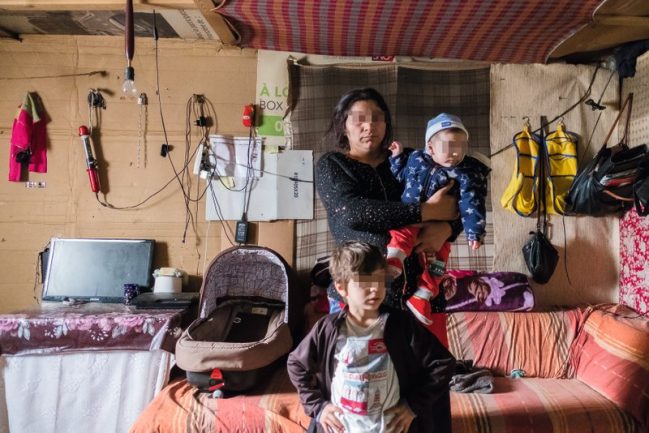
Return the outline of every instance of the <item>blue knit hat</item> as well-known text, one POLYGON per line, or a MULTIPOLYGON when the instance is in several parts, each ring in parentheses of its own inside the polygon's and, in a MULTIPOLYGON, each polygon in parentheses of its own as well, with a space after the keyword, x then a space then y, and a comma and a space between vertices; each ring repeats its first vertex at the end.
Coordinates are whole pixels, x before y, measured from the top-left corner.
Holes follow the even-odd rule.
POLYGON ((463 124, 461 119, 455 115, 445 113, 441 113, 432 119, 428 122, 426 131, 425 136, 425 143, 427 143, 434 134, 443 130, 453 128, 458 128, 465 132, 468 138, 469 134, 467 130, 463 124))

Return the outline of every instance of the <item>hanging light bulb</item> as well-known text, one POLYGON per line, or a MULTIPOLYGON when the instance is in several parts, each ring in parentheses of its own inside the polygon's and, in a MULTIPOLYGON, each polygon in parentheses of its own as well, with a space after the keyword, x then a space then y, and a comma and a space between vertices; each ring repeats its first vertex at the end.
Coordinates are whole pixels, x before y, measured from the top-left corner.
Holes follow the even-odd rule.
POLYGON ((122 84, 122 91, 125 96, 132 96, 134 97, 138 95, 138 92, 135 84, 134 77, 134 69, 130 64, 125 68, 124 76, 124 80, 122 84))
POLYGON ((125 52, 127 60, 127 66, 124 73, 124 80, 122 86, 122 91, 125 96, 129 96, 136 97, 138 94, 134 79, 135 76, 134 69, 131 64, 134 53, 134 34, 133 11, 133 0, 126 0, 125 17, 125 52))

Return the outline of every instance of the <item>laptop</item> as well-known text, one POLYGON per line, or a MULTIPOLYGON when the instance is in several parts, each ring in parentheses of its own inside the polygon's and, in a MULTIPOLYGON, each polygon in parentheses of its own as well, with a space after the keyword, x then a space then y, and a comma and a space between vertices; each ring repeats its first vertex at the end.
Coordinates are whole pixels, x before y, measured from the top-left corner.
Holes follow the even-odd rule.
POLYGON ((145 289, 151 287, 153 261, 155 241, 147 239, 109 239, 87 238, 52 238, 46 262, 43 301, 67 301, 124 303, 124 284, 135 284, 145 289))

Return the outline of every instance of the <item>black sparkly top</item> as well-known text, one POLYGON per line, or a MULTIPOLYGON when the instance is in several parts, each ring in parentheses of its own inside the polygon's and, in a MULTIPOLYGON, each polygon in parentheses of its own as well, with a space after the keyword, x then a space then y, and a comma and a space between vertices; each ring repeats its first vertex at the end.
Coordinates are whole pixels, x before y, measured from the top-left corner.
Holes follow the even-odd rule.
POLYGON ((375 168, 351 158, 340 152, 328 152, 321 157, 316 166, 315 178, 317 191, 326 210, 330 231, 337 244, 350 240, 363 241, 381 248, 384 252, 389 239, 388 230, 398 228, 405 225, 421 222, 420 203, 406 204, 401 202, 402 187, 394 177, 390 169, 388 158, 375 168))

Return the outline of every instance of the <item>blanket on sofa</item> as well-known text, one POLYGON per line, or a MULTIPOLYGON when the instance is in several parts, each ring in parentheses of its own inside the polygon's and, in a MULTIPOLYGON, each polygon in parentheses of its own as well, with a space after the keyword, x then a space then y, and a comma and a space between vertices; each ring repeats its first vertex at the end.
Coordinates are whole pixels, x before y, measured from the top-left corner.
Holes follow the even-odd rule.
MULTIPOLYGON (((576 380, 544 379, 534 378, 519 380, 497 377, 494 381, 494 389, 492 394, 451 393, 453 433, 585 432, 598 433, 634 432, 633 420, 608 399, 581 382, 576 380)), ((184 380, 172 383, 165 388, 144 411, 131 429, 130 433, 214 433, 219 432, 238 433, 304 433, 308 427, 310 419, 304 414, 296 394, 284 370, 279 370, 260 393, 226 399, 214 399, 203 393, 199 393, 184 380)))
POLYGON ((221 399, 212 398, 206 393, 200 393, 185 380, 175 381, 166 386, 143 412, 129 432, 134 433, 205 433, 228 432, 271 433, 283 432, 288 433, 302 433, 306 431, 311 419, 305 415, 294 388, 289 379, 285 369, 280 369, 259 388, 243 396, 221 399))

